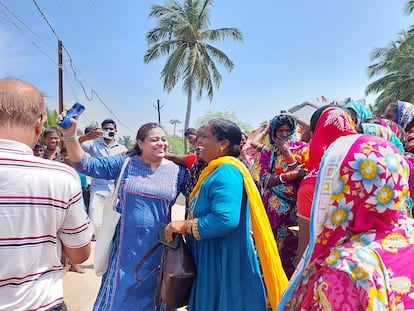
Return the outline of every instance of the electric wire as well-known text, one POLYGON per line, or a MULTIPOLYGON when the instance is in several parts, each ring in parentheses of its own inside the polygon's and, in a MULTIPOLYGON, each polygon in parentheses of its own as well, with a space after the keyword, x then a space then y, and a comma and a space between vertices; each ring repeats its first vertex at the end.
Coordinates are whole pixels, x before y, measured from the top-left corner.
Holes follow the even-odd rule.
MULTIPOLYGON (((131 65, 131 61, 127 59, 122 51, 122 49, 116 43, 116 39, 115 41, 114 36, 112 33, 106 25, 98 10, 95 5, 93 0, 88 0, 87 2, 89 5, 93 14, 97 20, 99 25, 103 28, 103 32, 106 36, 117 57, 116 57, 120 62, 126 68, 130 69, 131 65)), ((126 70, 126 73, 130 75, 130 76, 133 80, 137 81, 137 84, 144 90, 146 89, 145 88, 142 84, 137 78, 137 77, 133 75, 131 70, 126 70)))
MULTIPOLYGON (((93 99, 93 95, 95 95, 101 103, 114 117, 118 122, 118 123, 124 127, 133 134, 135 132, 132 130, 122 122, 110 108, 106 104, 99 95, 92 87, 91 90, 91 94, 89 97, 88 95, 85 87, 78 77, 77 72, 74 66, 74 62, 68 50, 64 44, 62 44, 64 50, 68 56, 69 58, 70 68, 72 69, 72 73, 76 82, 79 84, 83 92, 85 97, 90 101, 94 100, 93 99)), ((55 36, 60 42, 61 40, 57 33, 50 23, 46 16, 40 8, 36 1, 37 0, 32 0, 37 9, 51 30, 55 36)))
POLYGON ((58 40, 60 41, 61 40, 52 26, 49 21, 46 17, 42 10, 40 8, 36 1, 37 0, 32 0, 37 9, 49 27, 57 39, 58 40))
MULTIPOLYGON (((9 21, 18 31, 21 36, 28 41, 44 56, 48 59, 55 65, 57 66, 57 62, 44 51, 37 43, 33 41, 17 23, 13 21, 9 14, 4 11, 4 10, 0 8, 0 10, 3 14, 5 17, 5 19, 9 21)), ((0 2, 1 5, 6 8, 7 11, 9 11, 7 7, 2 3, 0 2)))
POLYGON ((1 2, 0 1, 0 5, 4 7, 10 15, 11 15, 17 20, 28 30, 41 41, 52 50, 52 51, 57 52, 56 48, 51 45, 44 39, 36 33, 17 16, 5 5, 1 2))

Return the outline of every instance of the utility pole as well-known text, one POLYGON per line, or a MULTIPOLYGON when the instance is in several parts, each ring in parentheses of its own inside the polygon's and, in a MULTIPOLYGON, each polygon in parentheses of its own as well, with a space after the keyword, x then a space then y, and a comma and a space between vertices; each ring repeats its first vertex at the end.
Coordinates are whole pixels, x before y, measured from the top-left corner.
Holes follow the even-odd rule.
POLYGON ((164 105, 161 105, 160 107, 160 101, 158 98, 157 102, 157 106, 153 105, 154 108, 157 109, 158 115, 158 123, 161 124, 160 111, 162 107, 163 109, 164 105))
POLYGON ((60 40, 58 40, 58 89, 59 103, 58 110, 59 114, 63 112, 63 65, 62 46, 62 41, 60 40))
MULTIPOLYGON (((58 106, 58 110, 59 114, 63 112, 63 65, 62 46, 62 41, 58 39, 58 99, 59 101, 58 106)), ((60 148, 63 148, 63 142, 64 141, 60 140, 59 145, 60 148)))

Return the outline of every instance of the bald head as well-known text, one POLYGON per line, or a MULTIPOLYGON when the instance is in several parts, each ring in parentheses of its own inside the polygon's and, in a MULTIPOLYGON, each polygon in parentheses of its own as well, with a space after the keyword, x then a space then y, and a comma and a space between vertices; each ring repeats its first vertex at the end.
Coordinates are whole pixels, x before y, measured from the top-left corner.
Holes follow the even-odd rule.
POLYGON ((22 80, 10 78, 0 79, 0 128, 11 127, 20 127, 29 128, 33 126, 45 112, 45 106, 43 97, 39 91, 31 84, 22 80))

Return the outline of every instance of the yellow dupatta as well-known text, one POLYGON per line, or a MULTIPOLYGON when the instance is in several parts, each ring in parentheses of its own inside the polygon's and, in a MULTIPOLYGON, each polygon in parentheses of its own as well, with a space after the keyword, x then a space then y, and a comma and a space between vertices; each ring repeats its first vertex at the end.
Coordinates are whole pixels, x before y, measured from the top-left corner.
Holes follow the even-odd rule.
POLYGON ((272 230, 260 196, 255 184, 250 173, 247 169, 240 161, 233 157, 229 156, 225 156, 216 159, 209 162, 207 167, 205 167, 200 175, 199 179, 190 196, 190 202, 198 192, 202 183, 216 168, 222 164, 228 164, 232 165, 239 170, 242 175, 250 209, 252 228, 261 266, 268 297, 273 311, 280 302, 281 297, 287 286, 288 280, 282 266, 278 251, 272 230))

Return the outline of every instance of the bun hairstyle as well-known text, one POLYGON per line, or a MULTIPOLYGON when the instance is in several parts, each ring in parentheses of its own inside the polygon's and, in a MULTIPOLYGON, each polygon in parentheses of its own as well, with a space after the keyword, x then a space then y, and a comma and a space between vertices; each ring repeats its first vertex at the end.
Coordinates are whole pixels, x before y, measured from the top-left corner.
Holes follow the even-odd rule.
POLYGON ((210 126, 211 132, 217 140, 223 140, 227 139, 229 141, 228 152, 228 156, 238 157, 240 154, 240 145, 242 137, 242 132, 238 125, 230 120, 224 119, 213 119, 208 122, 210 126))
POLYGON ((164 128, 159 124, 154 122, 150 122, 143 125, 138 129, 136 137, 136 141, 137 141, 133 148, 128 154, 129 156, 140 155, 142 154, 142 150, 140 149, 138 144, 138 140, 143 141, 144 141, 150 131, 155 128, 159 128, 166 132, 164 128))

